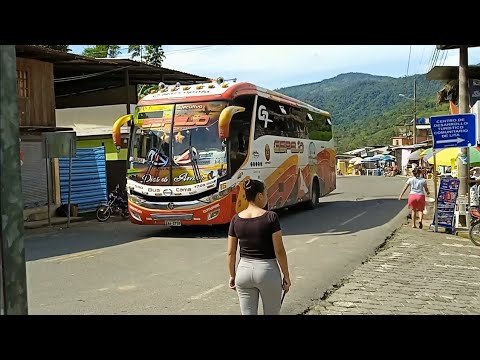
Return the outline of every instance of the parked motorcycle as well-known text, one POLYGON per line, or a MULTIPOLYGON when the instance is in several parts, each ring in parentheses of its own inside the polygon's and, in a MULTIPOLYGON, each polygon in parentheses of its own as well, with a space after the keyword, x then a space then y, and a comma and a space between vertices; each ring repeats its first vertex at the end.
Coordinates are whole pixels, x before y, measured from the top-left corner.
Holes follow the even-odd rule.
POLYGON ((99 206, 96 211, 96 217, 98 221, 103 222, 107 221, 112 215, 121 215, 125 219, 129 218, 128 202, 122 195, 119 190, 119 185, 117 185, 114 191, 109 194, 108 200, 107 204, 99 206))
POLYGON ((469 233, 469 237, 473 243, 477 246, 480 246, 480 213, 479 208, 475 207, 471 207, 470 210, 471 217, 471 221, 469 233))

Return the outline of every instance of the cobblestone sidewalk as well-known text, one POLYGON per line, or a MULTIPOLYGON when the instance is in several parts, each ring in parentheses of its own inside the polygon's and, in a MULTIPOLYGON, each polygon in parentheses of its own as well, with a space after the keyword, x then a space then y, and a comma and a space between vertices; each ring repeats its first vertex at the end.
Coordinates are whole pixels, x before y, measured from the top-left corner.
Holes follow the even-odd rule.
POLYGON ((423 230, 413 229, 407 224, 395 233, 379 253, 362 265, 347 279, 341 287, 307 313, 309 315, 340 314, 480 314, 480 247, 474 245, 470 240, 442 233, 429 232, 426 225, 423 230))

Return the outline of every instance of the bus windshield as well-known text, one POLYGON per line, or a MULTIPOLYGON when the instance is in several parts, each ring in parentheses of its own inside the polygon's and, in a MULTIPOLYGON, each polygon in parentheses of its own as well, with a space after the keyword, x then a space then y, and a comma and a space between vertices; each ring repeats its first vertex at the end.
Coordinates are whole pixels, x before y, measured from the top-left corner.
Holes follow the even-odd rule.
POLYGON ((139 106, 136 110, 134 118, 134 127, 131 138, 131 144, 129 178, 149 185, 190 185, 222 177, 227 174, 227 160, 226 147, 218 137, 218 121, 220 113, 228 104, 224 101, 214 101, 210 102, 167 105, 139 106))

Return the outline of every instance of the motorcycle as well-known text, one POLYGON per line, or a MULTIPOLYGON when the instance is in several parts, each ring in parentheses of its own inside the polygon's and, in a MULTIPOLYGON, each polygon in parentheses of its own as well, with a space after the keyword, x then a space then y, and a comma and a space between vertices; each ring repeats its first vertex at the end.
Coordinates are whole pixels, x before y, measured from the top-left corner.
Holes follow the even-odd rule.
POLYGON ((480 212, 478 207, 471 207, 470 209, 471 221, 469 233, 469 237, 472 242, 477 246, 480 246, 480 212))
POLYGON ((110 218, 112 214, 121 215, 123 219, 128 219, 130 215, 129 213, 127 200, 123 197, 119 190, 119 185, 117 185, 114 191, 109 194, 108 200, 107 204, 99 206, 96 210, 96 217, 99 222, 105 222, 110 218))

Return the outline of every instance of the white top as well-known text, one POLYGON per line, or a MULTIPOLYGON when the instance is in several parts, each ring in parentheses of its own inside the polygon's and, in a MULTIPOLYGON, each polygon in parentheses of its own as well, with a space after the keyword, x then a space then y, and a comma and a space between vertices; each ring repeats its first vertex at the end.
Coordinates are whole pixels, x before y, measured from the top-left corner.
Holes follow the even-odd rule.
POLYGON ((425 195, 425 192, 424 187, 427 181, 423 178, 419 178, 413 177, 407 180, 407 184, 410 185, 410 194, 419 195, 425 195))

